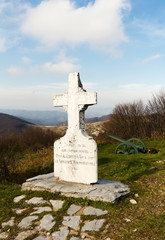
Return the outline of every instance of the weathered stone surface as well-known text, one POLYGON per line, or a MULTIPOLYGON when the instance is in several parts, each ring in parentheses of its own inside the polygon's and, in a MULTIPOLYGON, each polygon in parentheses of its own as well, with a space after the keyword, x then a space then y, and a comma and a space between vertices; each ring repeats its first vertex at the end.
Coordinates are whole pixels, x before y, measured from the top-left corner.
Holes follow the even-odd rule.
POLYGON ((22 213, 28 209, 26 208, 22 209, 11 209, 17 213, 15 214, 19 214, 18 215, 22 213))
POLYGON ((48 179, 54 177, 54 172, 51 172, 53 173, 39 175, 38 176, 27 179, 26 181, 30 181, 31 183, 31 181, 40 180, 47 178, 48 179))
POLYGON ((34 197, 30 199, 25 201, 26 203, 31 204, 41 204, 46 203, 45 199, 44 201, 42 197, 34 197))
POLYGON ((45 236, 39 236, 33 239, 34 240, 49 240, 49 237, 45 236))
POLYGON ((64 202, 65 201, 59 200, 50 200, 51 205, 52 204, 54 212, 55 211, 57 211, 62 208, 62 206, 64 202))
POLYGON ((8 233, 4 232, 3 232, 1 233, 0 234, 0 239, 4 239, 8 238, 8 233))
POLYGON ((52 233, 52 236, 53 240, 65 240, 68 234, 69 234, 69 230, 68 227, 62 227, 61 226, 60 231, 55 231, 57 232, 52 233))
POLYGON ((104 215, 108 213, 109 212, 105 210, 104 212, 103 210, 92 207, 88 206, 90 207, 86 207, 83 212, 84 212, 84 215, 94 215, 99 216, 104 215))
POLYGON ((23 228, 27 228, 31 225, 34 220, 38 219, 38 216, 29 216, 22 219, 22 220, 18 225, 18 227, 23 228))
POLYGON ((25 198, 25 195, 21 195, 16 197, 15 197, 13 201, 15 202, 13 203, 17 203, 21 200, 25 198))
POLYGON ((12 219, 6 222, 3 222, 2 224, 2 228, 7 227, 5 226, 10 226, 10 227, 14 226, 14 218, 12 218, 12 219))
POLYGON ((50 177, 50 174, 48 174, 48 178, 46 174, 45 174, 43 178, 41 178, 41 174, 38 178, 36 177, 26 181, 22 186, 22 190, 35 190, 33 191, 39 190, 44 191, 44 190, 52 192, 60 192, 62 196, 63 195, 68 197, 83 198, 94 200, 109 202, 113 202, 118 198, 129 193, 130 191, 127 185, 124 185, 124 184, 120 182, 101 179, 98 180, 98 183, 89 185, 72 183, 55 181, 55 177, 50 177))
POLYGON ((65 216, 64 215, 62 224, 66 226, 70 227, 76 230, 78 229, 80 222, 80 216, 65 216))
POLYGON ((71 239, 69 240, 82 240, 82 238, 75 237, 71 237, 71 239))
POLYGON ((44 230, 49 231, 55 224, 55 222, 53 216, 50 214, 48 214, 44 216, 41 221, 39 228, 44 230))
POLYGON ((75 237, 71 237, 70 240, 89 240, 89 239, 85 237, 81 238, 75 237))
POLYGON ((102 226, 105 220, 103 219, 99 219, 101 220, 95 220, 88 222, 86 222, 82 228, 82 232, 87 231, 99 231, 99 230, 102 226))
POLYGON ((29 215, 41 214, 39 213, 45 212, 49 212, 53 210, 49 207, 36 207, 33 209, 37 210, 33 212, 29 215))
POLYGON ((96 92, 86 92, 83 88, 82 84, 79 77, 79 73, 70 73, 69 76, 68 87, 67 91, 63 94, 56 95, 54 98, 54 106, 63 106, 68 113, 68 129, 65 136, 61 138, 54 143, 54 175, 61 180, 71 182, 81 183, 88 184, 97 182, 98 178, 97 153, 97 146, 95 142, 92 137, 88 136, 86 132, 85 132, 84 113, 88 106, 96 104, 97 100, 96 92), (85 174, 86 172, 91 174, 85 174))
POLYGON ((74 204, 72 204, 67 211, 67 214, 71 216, 72 216, 78 212, 81 208, 82 207, 74 204))
POLYGON ((35 230, 30 230, 24 231, 19 233, 15 239, 16 240, 23 240, 27 238, 32 236, 37 233, 37 230, 33 229, 35 230))

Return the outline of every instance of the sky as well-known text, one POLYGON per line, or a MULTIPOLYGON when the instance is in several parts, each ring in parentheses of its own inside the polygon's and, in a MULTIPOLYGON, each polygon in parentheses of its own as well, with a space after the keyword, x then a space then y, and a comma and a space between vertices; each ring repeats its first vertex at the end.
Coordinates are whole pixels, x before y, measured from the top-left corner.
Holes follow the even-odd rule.
POLYGON ((0 109, 46 110, 55 110, 53 106, 53 96, 57 94, 62 93, 67 89, 68 74, 74 72, 79 72, 81 80, 85 89, 90 92, 96 91, 98 98, 98 104, 89 110, 101 115, 110 113, 117 104, 129 103, 134 101, 143 100, 145 104, 153 95, 165 89, 165 0, 45 0, 0 0, 0 109))

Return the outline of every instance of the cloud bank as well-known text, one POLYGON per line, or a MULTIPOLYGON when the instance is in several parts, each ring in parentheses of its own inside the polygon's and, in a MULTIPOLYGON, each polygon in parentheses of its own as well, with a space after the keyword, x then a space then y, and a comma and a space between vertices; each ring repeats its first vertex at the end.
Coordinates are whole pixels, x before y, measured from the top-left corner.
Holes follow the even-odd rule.
POLYGON ((42 44, 48 48, 58 48, 63 45, 67 45, 73 47, 79 44, 88 44, 92 49, 102 50, 106 51, 113 52, 116 47, 122 42, 127 41, 127 37, 124 32, 123 15, 123 11, 129 11, 130 7, 129 0, 96 0, 92 5, 92 1, 86 6, 77 8, 73 1, 69 0, 46 0, 48 1, 43 1, 38 5, 36 7, 32 7, 28 9, 24 18, 21 28, 22 33, 37 40, 42 44))

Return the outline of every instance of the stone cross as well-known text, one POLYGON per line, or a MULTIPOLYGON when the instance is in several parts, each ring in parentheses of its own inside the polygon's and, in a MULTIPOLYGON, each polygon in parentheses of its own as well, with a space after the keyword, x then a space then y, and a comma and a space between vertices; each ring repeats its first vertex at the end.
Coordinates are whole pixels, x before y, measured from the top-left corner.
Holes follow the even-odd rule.
POLYGON ((68 129, 65 136, 56 141, 54 145, 54 175, 60 180, 72 182, 82 183, 86 183, 88 184, 97 182, 98 179, 97 174, 97 146, 95 142, 92 137, 88 136, 86 132, 85 132, 84 113, 88 106, 96 104, 97 100, 96 92, 86 92, 83 88, 82 84, 79 77, 79 73, 70 73, 69 76, 68 90, 63 94, 59 94, 54 97, 54 106, 58 107, 63 106, 68 113, 68 129))
POLYGON ((68 113, 68 130, 71 131, 76 131, 80 129, 84 130, 85 129, 84 124, 84 112, 90 104, 91 105, 96 104, 97 100, 95 92, 89 92, 91 93, 86 92, 83 88, 79 77, 79 73, 71 73, 73 74, 69 74, 69 79, 68 90, 66 93, 57 95, 54 98, 54 105, 55 107, 59 107, 63 106, 68 113))

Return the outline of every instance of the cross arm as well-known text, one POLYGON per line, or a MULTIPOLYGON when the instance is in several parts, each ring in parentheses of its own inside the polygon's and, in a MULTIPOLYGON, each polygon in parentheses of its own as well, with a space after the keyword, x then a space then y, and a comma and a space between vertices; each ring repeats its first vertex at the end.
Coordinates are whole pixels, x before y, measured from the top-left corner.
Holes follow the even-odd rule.
POLYGON ((87 92, 83 91, 79 96, 78 100, 78 104, 83 105, 93 105, 97 103, 97 93, 95 92, 87 92))
POLYGON ((60 94, 56 95, 53 99, 53 106, 58 107, 62 107, 67 105, 68 104, 67 99, 67 94, 60 94))

